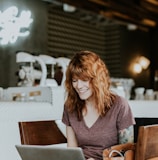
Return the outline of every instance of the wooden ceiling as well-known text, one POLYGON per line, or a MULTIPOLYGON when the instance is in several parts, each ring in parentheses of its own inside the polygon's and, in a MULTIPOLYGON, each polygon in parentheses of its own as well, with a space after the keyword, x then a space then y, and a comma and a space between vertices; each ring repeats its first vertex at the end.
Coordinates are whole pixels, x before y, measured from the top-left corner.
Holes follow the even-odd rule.
POLYGON ((62 3, 63 4, 65 3, 76 7, 77 8, 89 11, 95 13, 96 13, 105 17, 108 19, 111 19, 123 24, 133 24, 137 26, 139 28, 143 30, 148 30, 152 28, 156 28, 158 25, 158 0, 48 0, 52 2, 53 2, 57 1, 62 3))

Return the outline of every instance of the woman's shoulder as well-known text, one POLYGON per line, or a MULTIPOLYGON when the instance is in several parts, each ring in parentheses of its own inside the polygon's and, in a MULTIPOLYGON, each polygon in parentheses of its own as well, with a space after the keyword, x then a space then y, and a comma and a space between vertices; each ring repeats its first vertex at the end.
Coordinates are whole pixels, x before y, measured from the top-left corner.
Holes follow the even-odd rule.
POLYGON ((63 113, 68 115, 69 116, 76 116, 77 112, 76 110, 71 111, 65 104, 64 107, 63 113))
POLYGON ((122 105, 124 106, 125 104, 125 106, 129 104, 128 103, 127 99, 126 99, 123 97, 119 95, 115 95, 115 97, 114 104, 119 105, 123 106, 122 105))

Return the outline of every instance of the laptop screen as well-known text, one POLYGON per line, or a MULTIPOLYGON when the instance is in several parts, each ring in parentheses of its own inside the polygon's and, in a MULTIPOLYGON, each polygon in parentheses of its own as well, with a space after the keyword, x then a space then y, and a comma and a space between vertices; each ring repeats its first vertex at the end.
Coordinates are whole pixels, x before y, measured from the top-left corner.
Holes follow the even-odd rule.
POLYGON ((55 147, 52 145, 48 146, 32 145, 17 145, 15 146, 22 160, 85 160, 84 155, 81 148, 77 147, 72 148, 70 147, 55 147))

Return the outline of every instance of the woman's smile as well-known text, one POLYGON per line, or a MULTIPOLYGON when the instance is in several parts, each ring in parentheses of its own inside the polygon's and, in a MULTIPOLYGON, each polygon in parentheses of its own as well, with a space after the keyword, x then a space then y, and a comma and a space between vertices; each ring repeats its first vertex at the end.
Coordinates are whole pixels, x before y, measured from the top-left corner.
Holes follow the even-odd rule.
POLYGON ((73 80, 72 83, 74 88, 78 94, 80 98, 80 99, 85 100, 86 100, 91 97, 92 93, 92 88, 91 90, 90 86, 89 82, 90 83, 89 81, 85 81, 78 79, 77 80, 73 80))

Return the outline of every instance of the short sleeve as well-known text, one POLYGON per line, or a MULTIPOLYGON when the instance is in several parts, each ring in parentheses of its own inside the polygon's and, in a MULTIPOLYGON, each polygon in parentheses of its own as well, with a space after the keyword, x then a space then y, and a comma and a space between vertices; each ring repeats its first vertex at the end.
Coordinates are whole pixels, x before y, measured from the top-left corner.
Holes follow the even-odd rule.
POLYGON ((65 106, 64 109, 62 118, 62 122, 67 126, 71 126, 69 119, 69 115, 67 110, 65 106))
POLYGON ((127 100, 122 97, 119 99, 118 106, 119 104, 119 109, 120 109, 118 114, 117 123, 118 130, 121 130, 129 127, 130 126, 135 124, 135 120, 133 116, 133 114, 129 105, 127 101, 127 100))

